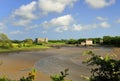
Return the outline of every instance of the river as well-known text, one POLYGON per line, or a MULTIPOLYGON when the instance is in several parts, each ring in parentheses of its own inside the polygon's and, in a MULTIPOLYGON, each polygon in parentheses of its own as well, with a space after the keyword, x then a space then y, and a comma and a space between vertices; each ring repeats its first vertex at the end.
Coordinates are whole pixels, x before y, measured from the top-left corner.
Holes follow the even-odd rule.
POLYGON ((49 50, 47 52, 49 51, 50 56, 44 58, 39 60, 39 61, 35 63, 35 68, 39 71, 41 71, 45 73, 45 74, 52 75, 60 73, 62 71, 67 68, 69 69, 69 73, 68 77, 70 80, 77 81, 86 81, 80 77, 83 75, 84 76, 90 76, 91 72, 90 74, 90 67, 89 67, 81 62, 85 61, 84 60, 88 58, 87 56, 83 56, 82 53, 85 51, 91 50, 96 54, 102 55, 102 56, 107 54, 110 53, 112 48, 96 47, 61 47, 61 48, 49 50))

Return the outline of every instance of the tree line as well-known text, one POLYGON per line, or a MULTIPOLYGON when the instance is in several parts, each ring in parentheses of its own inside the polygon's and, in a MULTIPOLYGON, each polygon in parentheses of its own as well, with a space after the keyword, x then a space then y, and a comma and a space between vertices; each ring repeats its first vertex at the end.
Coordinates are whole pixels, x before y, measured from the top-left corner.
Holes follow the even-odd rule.
MULTIPOLYGON (((88 39, 92 40, 93 42, 93 44, 101 44, 100 41, 100 40, 104 40, 103 41, 102 45, 115 46, 120 46, 120 36, 113 36, 115 37, 109 36, 105 36, 102 38, 87 38, 73 39, 68 39, 54 40, 49 40, 48 42, 54 43, 58 43, 73 44, 81 44, 79 43, 84 42, 88 39)), ((25 46, 30 47, 28 46, 38 45, 42 45, 42 43, 38 44, 40 43, 36 43, 36 41, 30 38, 29 38, 22 40, 10 40, 6 34, 2 33, 0 33, 0 48, 13 48, 13 46, 14 48, 13 43, 19 44, 16 46, 20 47, 25 46)))
POLYGON ((120 46, 120 36, 110 37, 112 36, 104 36, 103 39, 104 43, 103 41, 103 44, 106 45, 119 46, 120 46))

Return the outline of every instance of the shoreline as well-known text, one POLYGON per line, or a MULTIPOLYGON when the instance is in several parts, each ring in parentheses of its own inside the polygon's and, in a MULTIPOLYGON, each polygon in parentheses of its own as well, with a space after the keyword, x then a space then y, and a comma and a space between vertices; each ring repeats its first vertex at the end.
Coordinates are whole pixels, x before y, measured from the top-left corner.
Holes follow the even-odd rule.
POLYGON ((2 51, 0 51, 0 55, 1 54, 5 53, 3 54, 8 53, 13 53, 26 52, 31 52, 34 51, 32 52, 37 51, 42 51, 50 49, 58 49, 64 47, 72 47, 83 48, 87 48, 91 47, 96 48, 94 47, 100 48, 98 47, 112 48, 120 48, 120 47, 112 46, 104 45, 100 45, 88 46, 84 46, 70 45, 51 45, 53 46, 49 46, 41 48, 34 48, 36 47, 30 48, 32 47, 24 48, 19 48, 15 49, 17 48, 7 49, 0 49, 0 50, 4 50, 2 51))
POLYGON ((33 48, 21 49, 13 49, 15 48, 11 49, 0 49, 0 50, 4 50, 2 51, 0 51, 0 54, 7 53, 13 53, 26 52, 37 51, 41 51, 42 49, 42 51, 46 50, 51 49, 51 47, 48 47, 44 48, 33 48))
POLYGON ((117 59, 118 58, 120 57, 119 52, 120 54, 120 48, 116 49, 116 48, 111 49, 107 48, 102 48, 102 49, 98 47, 99 48, 93 47, 77 47, 73 46, 75 47, 67 47, 55 48, 51 48, 46 50, 38 51, 19 52, 19 53, 17 52, 5 54, 0 54, 0 63, 1 61, 0 70, 0 76, 2 76, 6 75, 8 78, 13 79, 18 79, 24 76, 27 76, 29 72, 30 72, 32 68, 35 68, 35 64, 39 62, 42 62, 39 65, 40 69, 41 67, 40 71, 38 67, 38 69, 35 81, 51 81, 50 76, 52 74, 48 74, 44 71, 46 71, 50 73, 57 74, 61 71, 64 70, 65 67, 67 67, 70 69, 70 75, 66 78, 69 78, 75 81, 79 81, 74 79, 80 79, 82 80, 79 75, 81 75, 81 73, 87 75, 89 71, 87 71, 88 69, 84 68, 87 66, 83 65, 80 64, 82 64, 82 60, 83 60, 87 57, 81 57, 81 53, 84 51, 89 50, 93 50, 97 55, 99 51, 100 56, 101 55, 107 55, 105 54, 110 53, 112 54, 117 53, 118 55, 117 59), (77 75, 77 72, 80 72, 80 74, 78 73, 77 75), (70 78, 70 77, 74 77, 75 78, 70 78), (63 65, 64 67, 62 67, 63 65), (82 67, 79 67, 80 66, 82 67))

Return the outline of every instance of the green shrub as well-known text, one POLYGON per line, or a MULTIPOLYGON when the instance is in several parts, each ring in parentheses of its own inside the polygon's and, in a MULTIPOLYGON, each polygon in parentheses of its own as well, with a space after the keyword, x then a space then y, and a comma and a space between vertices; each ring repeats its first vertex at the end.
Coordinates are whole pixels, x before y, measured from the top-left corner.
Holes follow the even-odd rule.
POLYGON ((0 77, 0 81, 11 81, 11 80, 4 76, 5 77, 0 77))
POLYGON ((87 53, 92 56, 90 59, 85 62, 86 63, 88 64, 86 65, 92 66, 96 66, 92 68, 91 67, 91 72, 92 74, 90 78, 90 81, 120 81, 120 60, 116 60, 111 58, 107 55, 104 57, 98 56, 100 55, 96 55, 91 51, 87 53))
POLYGON ((63 71, 59 74, 51 76, 49 77, 53 80, 51 81, 65 81, 65 77, 70 74, 66 73, 70 70, 69 69, 65 69, 63 73, 63 71))

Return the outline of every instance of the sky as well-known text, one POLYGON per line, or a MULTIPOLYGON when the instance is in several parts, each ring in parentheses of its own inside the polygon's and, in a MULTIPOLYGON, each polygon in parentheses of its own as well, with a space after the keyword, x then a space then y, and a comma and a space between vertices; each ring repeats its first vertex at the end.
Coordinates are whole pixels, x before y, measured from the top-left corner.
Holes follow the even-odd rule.
POLYGON ((10 39, 15 40, 22 40, 27 38, 31 38, 34 39, 38 37, 46 38, 47 37, 49 39, 69 39, 74 38, 72 39, 86 38, 90 38, 108 36, 120 36, 120 0, 0 0, 0 33, 5 33, 10 39))

